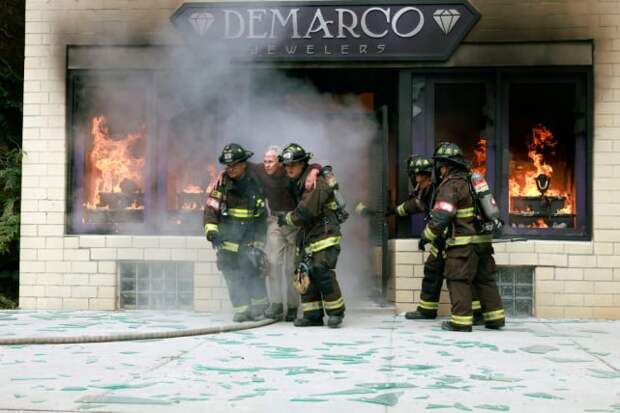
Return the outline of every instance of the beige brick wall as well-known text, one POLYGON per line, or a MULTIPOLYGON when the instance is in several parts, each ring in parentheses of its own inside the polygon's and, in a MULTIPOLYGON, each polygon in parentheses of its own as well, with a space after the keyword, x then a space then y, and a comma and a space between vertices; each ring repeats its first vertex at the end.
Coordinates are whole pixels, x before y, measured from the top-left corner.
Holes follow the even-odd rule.
MULTIPOLYGON (((201 237, 68 236, 64 232, 66 179, 65 92, 65 56, 67 44, 163 44, 177 41, 168 18, 182 2, 178 0, 26 0, 26 28, 23 147, 27 154, 24 160, 22 185, 21 270, 20 304, 22 308, 73 308, 112 309, 115 305, 115 260, 167 259, 195 261, 196 309, 215 310, 228 306, 223 280, 214 266, 214 253, 201 237)), ((595 115, 593 181, 594 223, 593 240, 589 242, 534 241, 497 246, 496 260, 502 265, 531 265, 536 267, 535 299, 537 317, 620 318, 620 31, 620 1, 582 0, 471 0, 484 16, 468 37, 467 41, 517 41, 595 39, 595 115)), ((418 297, 424 256, 416 250, 416 240, 391 241, 393 269, 390 292, 400 310, 413 308, 418 297)), ((442 294, 443 309, 447 308, 447 294, 442 294)))

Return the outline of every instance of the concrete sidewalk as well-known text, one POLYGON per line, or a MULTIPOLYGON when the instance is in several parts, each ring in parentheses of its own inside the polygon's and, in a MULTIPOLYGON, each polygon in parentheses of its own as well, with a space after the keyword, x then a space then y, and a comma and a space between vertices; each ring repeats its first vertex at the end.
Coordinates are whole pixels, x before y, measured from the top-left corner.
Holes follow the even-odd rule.
MULTIPOLYGON (((414 322, 381 311, 348 313, 343 329, 313 328, 299 329, 286 322, 256 329, 216 335, 172 339, 95 344, 0 347, 0 410, 127 412, 200 412, 205 411, 270 412, 342 412, 493 411, 530 412, 620 412, 620 322, 553 321, 528 319, 510 320, 504 332, 478 328, 472 333, 449 333, 439 329, 439 321, 414 322)), ((134 331, 156 331, 200 327, 230 322, 227 316, 196 313, 114 312, 11 312, 0 312, 0 330, 4 336, 76 335, 134 331)))

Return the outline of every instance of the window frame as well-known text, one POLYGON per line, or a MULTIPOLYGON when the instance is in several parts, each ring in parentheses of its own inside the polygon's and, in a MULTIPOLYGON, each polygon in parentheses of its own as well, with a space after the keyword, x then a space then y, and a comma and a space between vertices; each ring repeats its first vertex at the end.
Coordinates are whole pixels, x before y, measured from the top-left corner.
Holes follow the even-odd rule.
POLYGON ((78 88, 98 83, 92 79, 119 79, 119 84, 132 80, 136 80, 142 83, 144 87, 146 130, 147 137, 151 137, 152 141, 158 141, 155 113, 155 97, 153 91, 155 87, 155 79, 151 70, 91 70, 75 69, 67 71, 66 105, 66 128, 67 144, 65 149, 67 158, 65 201, 66 206, 65 223, 65 233, 71 235, 85 235, 89 234, 110 235, 131 235, 144 233, 146 228, 150 228, 156 220, 157 213, 156 196, 153 192, 153 188, 145 184, 152 181, 154 170, 156 152, 154 144, 150 143, 146 145, 144 174, 145 174, 144 207, 143 221, 134 223, 106 223, 102 224, 81 222, 83 211, 80 207, 75 211, 73 198, 77 196, 81 202, 84 198, 84 176, 79 176, 78 171, 83 171, 83 166, 77 165, 84 162, 85 154, 85 144, 79 135, 84 126, 81 118, 86 114, 78 113, 78 99, 76 95, 78 88))
MULTIPOLYGON (((502 218, 506 224, 496 238, 512 238, 517 236, 529 239, 572 240, 592 240, 592 220, 593 116, 594 110, 593 87, 593 71, 591 65, 562 67, 474 68, 461 70, 443 68, 439 69, 407 70, 401 74, 401 93, 407 98, 399 100, 400 115, 407 114, 407 119, 400 119, 399 145, 400 151, 398 164, 389 166, 398 169, 398 187, 399 201, 404 200, 408 192, 408 178, 405 172, 405 159, 411 152, 431 156, 434 148, 434 124, 435 120, 434 87, 435 83, 451 83, 484 82, 487 86, 488 115, 487 130, 487 179, 499 204, 502 218), (508 224, 509 111, 509 87, 516 82, 527 83, 575 83, 576 103, 583 106, 583 126, 575 138, 575 173, 577 200, 576 228, 557 229, 511 228, 508 224), (423 119, 416 122, 413 115, 413 106, 422 103, 423 119), (416 84, 416 78, 424 81, 423 88, 416 84)), ((397 238, 419 237, 422 224, 422 218, 414 216, 409 219, 399 219, 396 234, 397 238)))

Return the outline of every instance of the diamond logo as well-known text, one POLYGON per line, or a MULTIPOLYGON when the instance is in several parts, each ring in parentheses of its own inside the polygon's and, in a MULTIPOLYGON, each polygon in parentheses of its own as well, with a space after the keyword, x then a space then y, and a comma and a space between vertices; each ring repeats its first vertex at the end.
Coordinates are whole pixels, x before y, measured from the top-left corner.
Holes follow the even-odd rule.
POLYGON ((454 9, 437 9, 433 15, 435 21, 443 32, 447 35, 452 31, 461 16, 458 10, 454 9))
POLYGON ((205 12, 193 12, 188 19, 196 32, 202 37, 209 29, 215 20, 215 17, 211 13, 205 12))

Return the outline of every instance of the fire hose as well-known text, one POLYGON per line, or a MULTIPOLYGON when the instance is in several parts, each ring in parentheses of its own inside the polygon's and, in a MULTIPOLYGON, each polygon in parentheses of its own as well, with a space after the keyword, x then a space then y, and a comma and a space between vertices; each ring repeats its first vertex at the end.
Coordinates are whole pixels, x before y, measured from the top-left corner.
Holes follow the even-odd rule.
POLYGON ((256 328, 266 326, 277 322, 277 320, 269 319, 259 321, 239 323, 177 331, 146 332, 140 333, 121 333, 101 335, 68 336, 50 337, 28 337, 0 338, 0 345, 38 345, 61 344, 76 344, 142 340, 175 338, 215 334, 256 328))

